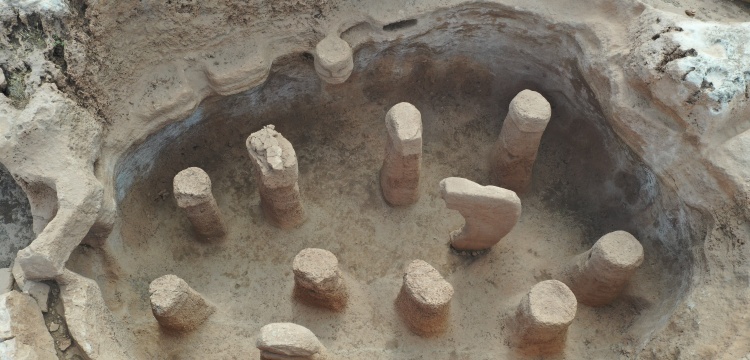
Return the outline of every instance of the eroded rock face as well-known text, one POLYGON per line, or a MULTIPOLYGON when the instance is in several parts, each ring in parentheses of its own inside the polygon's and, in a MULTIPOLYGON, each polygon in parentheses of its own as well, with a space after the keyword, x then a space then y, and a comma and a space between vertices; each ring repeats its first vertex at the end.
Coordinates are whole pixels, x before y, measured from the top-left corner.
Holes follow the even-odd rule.
POLYGON ((0 139, 0 160, 5 165, 28 196, 34 221, 34 227, 37 237, 29 246, 19 252, 16 260, 25 277, 31 280, 47 280, 61 275, 72 250, 83 240, 97 219, 102 199, 102 186, 93 173, 93 163, 98 154, 101 125, 92 115, 64 96, 51 85, 44 85, 37 91, 23 110, 12 112, 11 116, 0 118, 0 131, 5 134, 0 139))
POLYGON ((41 312, 34 299, 27 295, 14 291, 0 295, 0 358, 7 359, 52 360, 58 360, 52 338, 45 325, 41 312))

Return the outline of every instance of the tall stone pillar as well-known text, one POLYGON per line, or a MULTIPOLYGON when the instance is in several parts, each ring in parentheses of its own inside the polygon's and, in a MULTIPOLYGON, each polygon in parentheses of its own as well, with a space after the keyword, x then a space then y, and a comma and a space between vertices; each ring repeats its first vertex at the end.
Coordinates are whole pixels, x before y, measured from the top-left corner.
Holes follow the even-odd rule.
POLYGON ((418 201, 421 169, 422 149, 422 126, 421 115, 418 109, 409 103, 402 102, 392 107, 386 115, 386 126, 388 134, 388 139, 385 158, 380 175, 381 188, 385 199, 391 206, 405 206, 414 204, 418 201))

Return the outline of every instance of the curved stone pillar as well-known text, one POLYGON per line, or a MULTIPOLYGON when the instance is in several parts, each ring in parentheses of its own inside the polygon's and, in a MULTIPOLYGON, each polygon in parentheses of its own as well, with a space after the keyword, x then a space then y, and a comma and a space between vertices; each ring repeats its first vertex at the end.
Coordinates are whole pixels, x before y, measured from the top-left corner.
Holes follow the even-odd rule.
POLYGON ((465 223, 461 229, 454 231, 450 234, 450 243, 454 249, 462 251, 473 251, 489 249, 510 232, 517 223, 520 217, 522 209, 520 199, 513 191, 493 186, 483 186, 463 178, 452 177, 444 179, 440 182, 440 193, 446 204, 447 208, 459 211, 465 219, 465 223))

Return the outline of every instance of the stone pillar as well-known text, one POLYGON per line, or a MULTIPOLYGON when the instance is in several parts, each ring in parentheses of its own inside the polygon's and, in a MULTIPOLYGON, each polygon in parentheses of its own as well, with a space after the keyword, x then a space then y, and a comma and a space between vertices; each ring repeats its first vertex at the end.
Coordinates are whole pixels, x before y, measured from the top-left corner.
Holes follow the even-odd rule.
POLYGON ((212 193, 211 181, 207 173, 201 169, 196 167, 192 167, 181 171, 174 177, 173 184, 173 192, 178 206, 184 210, 197 234, 204 240, 213 241, 222 239, 226 234, 226 228, 219 208, 212 193))
POLYGON ((516 311, 514 328, 515 334, 514 344, 529 353, 536 353, 547 354, 559 352, 564 348, 566 340, 568 326, 573 322, 577 309, 577 302, 575 296, 565 284, 556 280, 547 280, 536 284, 523 298, 516 311))
POLYGON ((301 250, 293 259, 293 268, 295 284, 294 291, 294 297, 302 302, 312 306, 327 308, 336 311, 341 311, 346 307, 348 298, 347 288, 338 267, 338 261, 335 255, 327 250, 312 248, 301 250))
POLYGON ((533 167, 537 154, 542 135, 551 117, 551 107, 545 98, 539 93, 529 90, 523 90, 513 98, 510 104, 508 113, 504 121, 500 135, 495 145, 491 167, 495 184, 519 193, 525 193, 530 187, 533 167))
POLYGON ((440 193, 446 204, 447 208, 459 211, 466 221, 461 229, 454 231, 450 234, 450 243, 453 248, 460 251, 477 251, 489 249, 510 232, 519 220, 522 208, 520 199, 513 191, 493 186, 482 186, 466 179, 455 177, 451 177, 441 180, 440 185, 440 193))
POLYGON ((42 313, 35 302, 30 296, 14 291, 0 295, 0 359, 58 360, 53 340, 45 324, 42 313))
POLYGON ((418 109, 409 103, 403 102, 392 107, 386 115, 386 125, 388 136, 385 158, 380 175, 381 188, 385 199, 391 206, 402 206, 411 205, 417 202, 419 195, 419 188, 421 168, 422 148, 422 124, 421 115, 418 109))
POLYGON ((215 311, 215 307, 206 301, 199 293, 194 290, 182 279, 174 275, 165 275, 152 281, 149 287, 150 301, 153 314, 161 326, 168 329, 179 331, 189 331, 195 329, 205 321, 215 311))
POLYGON ((639 241, 626 231, 616 231, 602 236, 591 249, 575 257, 573 261, 564 269, 562 279, 570 288, 582 304, 595 307, 607 305, 617 298, 644 259, 643 248, 639 241))
POLYGON ((261 351, 260 360, 281 360, 285 359, 294 360, 325 360, 329 358, 325 347, 310 330, 302 326, 292 323, 274 323, 263 326, 260 330, 260 334, 256 342, 256 347, 261 351))
POLYGON ((453 286, 444 279, 437 270, 423 260, 414 260, 407 266, 400 292, 396 300, 396 307, 399 314, 411 331, 420 336, 427 337, 438 336, 448 328, 450 317, 450 302, 454 293, 453 286))
POLYGON ((292 228, 300 226, 306 219, 305 211, 302 205, 298 182, 298 167, 296 154, 291 143, 275 130, 274 125, 269 125, 247 137, 246 145, 254 164, 257 182, 261 199, 261 206, 266 217, 274 226, 281 228, 292 228))
POLYGON ((314 68, 321 79, 330 84, 339 84, 344 82, 348 79, 352 72, 354 67, 353 60, 353 53, 351 48, 347 42, 335 35, 329 35, 322 40, 316 45, 315 52, 314 68))

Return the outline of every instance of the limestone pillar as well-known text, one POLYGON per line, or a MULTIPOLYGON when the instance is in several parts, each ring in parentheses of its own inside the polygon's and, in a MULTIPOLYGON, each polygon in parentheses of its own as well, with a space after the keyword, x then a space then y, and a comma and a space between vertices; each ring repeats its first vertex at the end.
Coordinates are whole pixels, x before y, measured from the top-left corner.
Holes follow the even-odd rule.
POLYGON ((514 344, 518 347, 528 352, 546 354, 558 352, 564 348, 567 335, 567 329, 574 319, 577 309, 577 302, 575 296, 565 284, 556 280, 547 280, 536 284, 524 297, 516 310, 514 327, 515 335, 514 344))
POLYGON ((302 203, 298 183, 298 167, 296 154, 291 143, 275 130, 274 125, 269 125, 247 137, 246 146, 254 164, 257 182, 261 199, 261 207, 267 219, 275 226, 281 228, 292 228, 300 226, 307 218, 302 203))
POLYGON ((422 148, 422 124, 421 115, 418 109, 409 103, 403 102, 392 107, 386 115, 386 126, 388 134, 388 139, 385 158, 380 175, 381 188, 385 199, 391 206, 404 206, 416 203, 418 199, 421 168, 422 148))
POLYGON ((576 296, 579 302, 594 307, 607 305, 617 298, 644 259, 643 248, 639 241, 626 231, 616 231, 602 236, 591 249, 575 257, 573 261, 563 271, 562 279, 570 288, 576 296))
POLYGON ((354 67, 352 50, 348 43, 344 40, 335 35, 329 35, 322 40, 316 45, 315 54, 314 66, 317 73, 321 79, 330 84, 339 84, 344 82, 348 79, 352 72, 354 67))
POLYGON ((222 239, 226 234, 226 228, 219 208, 212 193, 211 181, 207 173, 201 169, 196 167, 192 167, 181 171, 174 177, 173 184, 173 190, 174 196, 179 207, 183 209, 187 215, 196 233, 204 240, 213 241, 222 239))
POLYGON ((454 293, 452 285, 445 280, 436 269, 424 261, 420 260, 414 260, 407 266, 400 292, 396 300, 396 307, 399 314, 411 331, 420 336, 427 337, 438 336, 448 328, 450 317, 450 302, 454 293))
POLYGON ((440 193, 446 204, 447 208, 459 211, 465 219, 465 223, 461 229, 454 231, 450 234, 450 243, 454 249, 462 251, 470 251, 485 250, 490 248, 497 243, 513 229, 520 217, 522 209, 520 199, 513 191, 493 186, 483 186, 466 179, 453 177, 441 180, 440 185, 440 193))
POLYGON ((495 184, 501 187, 520 193, 525 193, 530 187, 533 167, 537 154, 542 135, 551 117, 551 107, 545 98, 539 93, 529 90, 523 90, 513 98, 510 104, 508 113, 504 121, 500 135, 495 145, 491 167, 495 184))
POLYGON ((327 350, 314 334, 308 329, 302 326, 292 323, 273 323, 263 326, 260 330, 260 334, 256 342, 256 347, 261 351, 260 360, 324 360, 328 359, 327 350))
POLYGON ((336 311, 341 311, 346 307, 348 298, 347 288, 338 267, 338 261, 335 255, 327 250, 312 248, 301 250, 293 259, 293 268, 295 284, 294 291, 295 298, 308 305, 326 308, 336 311))
POLYGON ((161 326, 168 329, 179 331, 189 331, 195 329, 205 321, 215 311, 215 307, 206 301, 203 296, 194 290, 182 279, 174 275, 165 275, 152 281, 149 287, 150 301, 153 314, 161 326))

